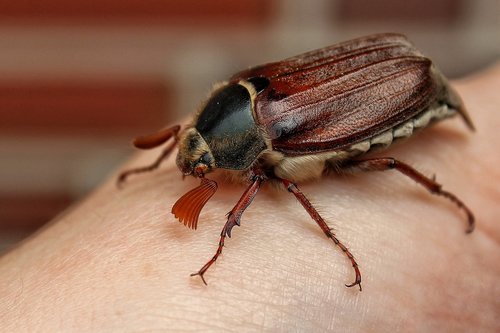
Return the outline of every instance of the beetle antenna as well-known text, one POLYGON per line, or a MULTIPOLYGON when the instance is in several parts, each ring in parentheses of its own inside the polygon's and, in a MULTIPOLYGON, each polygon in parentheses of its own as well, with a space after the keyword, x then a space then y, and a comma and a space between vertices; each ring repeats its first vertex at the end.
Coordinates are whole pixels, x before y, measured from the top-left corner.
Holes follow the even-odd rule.
POLYGON ((199 186, 191 190, 182 196, 173 206, 171 211, 178 220, 190 228, 196 230, 199 217, 199 215, 204 206, 217 190, 217 183, 214 181, 203 177, 199 186))

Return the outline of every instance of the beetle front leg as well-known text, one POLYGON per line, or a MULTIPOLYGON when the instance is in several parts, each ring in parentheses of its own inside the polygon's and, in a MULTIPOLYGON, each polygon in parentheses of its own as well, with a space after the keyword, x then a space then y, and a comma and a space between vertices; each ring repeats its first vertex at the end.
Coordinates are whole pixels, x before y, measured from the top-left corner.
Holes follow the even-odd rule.
POLYGON ((289 181, 284 179, 280 179, 289 192, 293 193, 297 199, 309 214, 312 218, 319 226, 328 238, 330 238, 346 255, 351 262, 353 268, 355 272, 355 281, 350 284, 346 284, 346 287, 352 287, 358 285, 361 292, 362 289, 361 284, 361 274, 357 263, 354 257, 350 252, 346 246, 340 241, 332 231, 332 230, 314 207, 301 191, 298 189, 297 185, 289 181))
POLYGON ((193 276, 199 275, 204 283, 207 284, 204 278, 204 274, 217 259, 220 255, 224 246, 224 243, 226 236, 231 237, 231 231, 233 227, 237 225, 240 226, 240 220, 243 213, 253 200, 265 178, 260 175, 253 175, 251 179, 251 183, 231 211, 227 214, 228 218, 221 232, 217 250, 214 256, 197 272, 190 275, 193 276))
POLYGON ((465 232, 469 233, 474 230, 475 220, 473 213, 461 200, 452 193, 442 190, 442 185, 438 183, 433 179, 427 177, 409 165, 393 158, 387 157, 389 158, 378 158, 350 161, 346 166, 365 171, 382 171, 394 169, 407 176, 426 188, 426 189, 433 194, 445 197, 454 203, 467 214, 468 227, 465 232))
POLYGON ((159 167, 162 161, 169 157, 171 153, 177 145, 177 142, 173 142, 165 148, 161 154, 152 164, 142 167, 130 169, 125 171, 120 174, 117 180, 117 187, 121 187, 122 185, 130 175, 136 174, 153 171, 159 167))
POLYGON ((147 166, 127 170, 121 173, 117 180, 117 184, 119 188, 131 174, 135 174, 147 172, 157 169, 163 160, 167 158, 171 153, 177 144, 178 139, 177 136, 180 130, 180 126, 177 125, 172 127, 164 129, 152 134, 136 138, 133 143, 136 148, 143 149, 149 149, 154 148, 162 144, 168 140, 173 137, 175 141, 165 148, 160 156, 151 164, 147 166))

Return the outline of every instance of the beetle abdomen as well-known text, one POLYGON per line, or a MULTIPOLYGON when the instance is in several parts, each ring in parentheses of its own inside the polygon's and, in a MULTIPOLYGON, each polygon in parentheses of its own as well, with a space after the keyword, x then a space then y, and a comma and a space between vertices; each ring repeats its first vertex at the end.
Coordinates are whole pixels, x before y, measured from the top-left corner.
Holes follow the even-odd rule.
POLYGON ((389 146, 396 140, 408 138, 417 130, 424 128, 437 121, 455 115, 457 111, 455 109, 451 109, 446 105, 441 105, 441 106, 429 109, 421 113, 415 117, 376 136, 353 145, 349 147, 346 151, 356 154, 365 153, 371 150, 376 149, 385 148, 389 146))

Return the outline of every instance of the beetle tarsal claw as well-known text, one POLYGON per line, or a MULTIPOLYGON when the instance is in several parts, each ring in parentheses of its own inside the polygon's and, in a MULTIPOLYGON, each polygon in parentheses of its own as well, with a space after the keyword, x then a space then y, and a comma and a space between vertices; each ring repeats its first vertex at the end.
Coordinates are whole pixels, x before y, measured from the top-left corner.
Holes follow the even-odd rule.
POLYGON ((174 215, 181 222, 189 228, 196 229, 200 212, 204 206, 217 190, 217 184, 215 181, 205 178, 201 178, 201 184, 197 187, 184 194, 174 205, 171 211, 174 215))
POLYGON ((357 285, 359 286, 359 290, 362 291, 361 281, 356 281, 350 284, 345 284, 345 286, 349 288, 352 287, 356 286, 357 285))
POLYGON ((240 226, 240 218, 237 218, 236 215, 231 212, 229 212, 228 215, 228 220, 224 229, 223 234, 229 236, 227 237, 231 238, 231 231, 234 226, 240 226))
POLYGON ((204 278, 203 273, 199 272, 194 273, 190 274, 190 276, 200 276, 200 277, 205 285, 208 285, 205 279, 204 278))

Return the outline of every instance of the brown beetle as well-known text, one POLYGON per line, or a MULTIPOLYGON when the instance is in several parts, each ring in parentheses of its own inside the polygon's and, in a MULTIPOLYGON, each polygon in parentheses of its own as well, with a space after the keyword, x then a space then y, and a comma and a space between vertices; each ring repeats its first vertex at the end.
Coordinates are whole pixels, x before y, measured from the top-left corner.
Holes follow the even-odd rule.
POLYGON ((241 216, 265 181, 280 183, 294 195, 327 236, 347 255, 355 271, 355 281, 347 286, 361 286, 361 275, 355 259, 296 185, 301 182, 320 177, 328 170, 354 169, 364 171, 381 171, 394 169, 411 178, 431 192, 449 199, 466 213, 468 222, 467 233, 474 229, 474 217, 469 208, 453 194, 442 190, 440 184, 406 164, 391 157, 362 159, 362 155, 377 148, 384 148, 439 120, 459 114, 470 129, 474 128, 460 98, 428 58, 422 55, 402 34, 379 34, 361 38, 313 51, 277 62, 251 68, 236 74, 216 88, 189 125, 180 132, 181 126, 174 126, 135 140, 134 146, 144 149, 157 147, 170 139, 174 139, 154 163, 146 167, 129 170, 120 174, 119 183, 123 182, 129 175, 154 170, 179 145, 177 164, 183 174, 201 178, 201 185, 182 196, 173 206, 172 213, 188 227, 196 229, 200 211, 217 189, 217 183, 204 176, 219 168, 248 183, 248 187, 229 214, 221 234, 217 252, 197 273, 205 283, 204 274, 221 253, 226 235, 230 237, 232 228, 240 223, 241 216))

